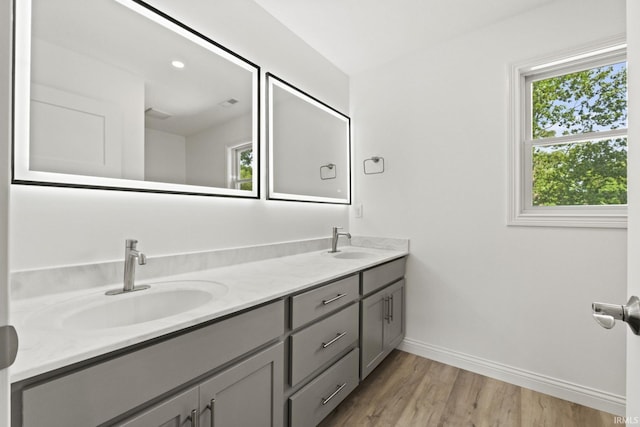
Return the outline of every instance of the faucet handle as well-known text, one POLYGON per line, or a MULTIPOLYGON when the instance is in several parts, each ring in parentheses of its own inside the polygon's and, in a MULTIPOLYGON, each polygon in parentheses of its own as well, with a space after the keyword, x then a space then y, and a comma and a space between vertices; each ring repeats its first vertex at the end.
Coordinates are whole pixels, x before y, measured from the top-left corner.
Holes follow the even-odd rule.
POLYGON ((136 246, 138 242, 138 240, 134 239, 126 239, 125 243, 125 247, 128 249, 136 249, 136 246))

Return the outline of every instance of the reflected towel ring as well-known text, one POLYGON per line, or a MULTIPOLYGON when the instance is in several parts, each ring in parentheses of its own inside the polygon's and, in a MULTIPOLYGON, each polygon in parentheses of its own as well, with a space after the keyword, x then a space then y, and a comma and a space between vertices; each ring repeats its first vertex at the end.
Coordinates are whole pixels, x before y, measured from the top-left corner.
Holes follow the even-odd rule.
POLYGON ((328 163, 330 164, 322 165, 320 168, 320 176, 321 180, 325 180, 334 179, 337 177, 337 166, 332 163, 328 163))
POLYGON ((376 174, 380 174, 385 171, 384 158, 379 156, 374 156, 364 160, 363 163, 364 174, 367 175, 376 174))

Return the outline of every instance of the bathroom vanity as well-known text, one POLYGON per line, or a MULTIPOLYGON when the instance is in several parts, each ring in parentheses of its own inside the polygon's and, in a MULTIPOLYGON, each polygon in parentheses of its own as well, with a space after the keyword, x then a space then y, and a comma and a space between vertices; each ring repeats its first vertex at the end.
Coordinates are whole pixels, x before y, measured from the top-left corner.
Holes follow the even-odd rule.
MULTIPOLYGON (((341 252, 329 255, 326 250, 195 272, 150 285, 158 289, 169 283, 215 280, 226 285, 228 291, 207 304, 189 312, 124 327, 56 331, 56 319, 50 319, 49 326, 38 326, 43 313, 51 317, 51 306, 37 310, 38 298, 18 304, 17 327, 26 344, 13 373, 13 426, 94 426, 111 425, 134 426, 299 426, 316 425, 344 399, 404 338, 404 277, 406 252, 365 248, 347 247, 341 252), (41 348, 32 345, 33 341, 46 336, 41 348), (54 360, 45 361, 47 352, 54 360)), ((63 305, 83 297, 78 296, 58 302, 63 305)))

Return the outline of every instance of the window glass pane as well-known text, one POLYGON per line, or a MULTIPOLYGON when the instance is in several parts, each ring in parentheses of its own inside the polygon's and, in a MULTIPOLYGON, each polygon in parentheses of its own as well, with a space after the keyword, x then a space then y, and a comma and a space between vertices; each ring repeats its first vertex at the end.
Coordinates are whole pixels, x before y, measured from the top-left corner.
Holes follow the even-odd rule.
POLYGON ((577 143, 532 147, 533 171, 533 206, 611 205, 627 204, 627 137, 577 143))
POLYGON ((627 68, 626 61, 614 64, 590 69, 532 82, 532 126, 531 133, 532 139, 547 138, 627 127, 627 68))

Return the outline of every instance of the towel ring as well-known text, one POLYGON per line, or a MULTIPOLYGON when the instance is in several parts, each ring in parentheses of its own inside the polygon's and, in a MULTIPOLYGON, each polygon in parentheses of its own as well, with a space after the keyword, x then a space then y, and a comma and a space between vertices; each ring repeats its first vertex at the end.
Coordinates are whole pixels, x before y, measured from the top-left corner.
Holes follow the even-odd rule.
POLYGON ((335 179, 337 176, 337 166, 332 163, 328 163, 330 164, 322 165, 320 168, 320 176, 321 180, 326 180, 335 179), (333 171, 333 173, 331 176, 331 171, 333 171))
POLYGON ((374 156, 364 160, 363 163, 364 174, 367 175, 384 173, 385 169, 384 158, 379 156, 374 156))

